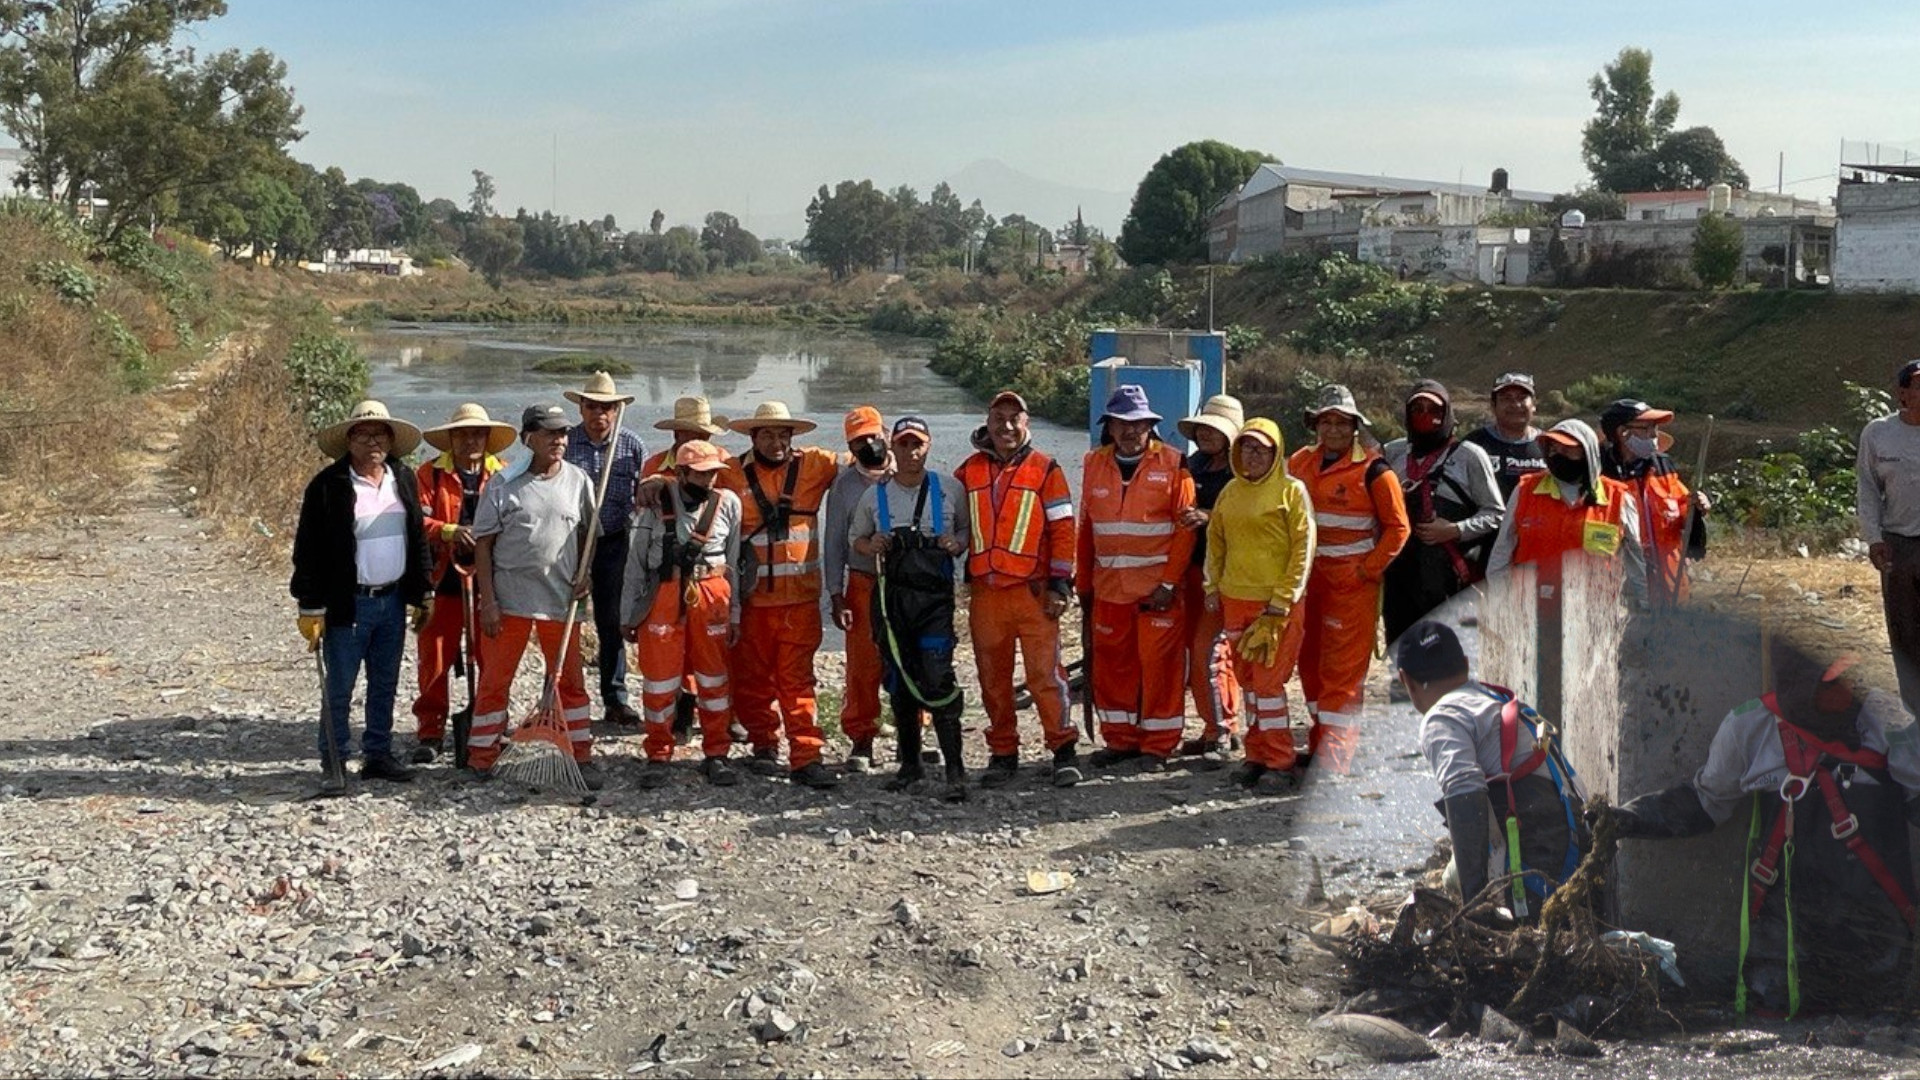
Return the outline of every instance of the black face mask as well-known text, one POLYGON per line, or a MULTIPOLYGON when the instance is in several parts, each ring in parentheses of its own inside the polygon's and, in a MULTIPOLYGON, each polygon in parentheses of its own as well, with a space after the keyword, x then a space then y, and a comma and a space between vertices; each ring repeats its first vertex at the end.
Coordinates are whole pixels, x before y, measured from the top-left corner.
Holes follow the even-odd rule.
POLYGON ((888 456, 886 445, 878 439, 868 438, 853 449, 854 458, 863 466, 870 469, 877 469, 885 465, 888 456))
POLYGON ((691 507, 701 506, 710 494, 710 488, 683 481, 680 485, 682 502, 691 507))
POLYGON ((1588 480, 1587 463, 1583 460, 1578 460, 1559 455, 1548 455, 1547 460, 1548 470, 1555 478, 1564 483, 1584 485, 1588 480))

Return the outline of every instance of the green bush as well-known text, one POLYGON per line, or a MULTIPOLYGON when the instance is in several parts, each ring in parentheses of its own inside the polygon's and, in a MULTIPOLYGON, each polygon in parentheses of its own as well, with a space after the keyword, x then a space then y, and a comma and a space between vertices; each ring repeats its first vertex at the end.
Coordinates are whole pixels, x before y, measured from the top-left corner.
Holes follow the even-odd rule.
POLYGON ((1739 271, 1743 248, 1743 228, 1737 220, 1721 214, 1708 214, 1698 220, 1692 251, 1692 267, 1702 286, 1709 289, 1726 288, 1734 284, 1739 271))
POLYGON ((287 351, 284 363, 292 379, 296 411, 305 417, 310 428, 317 430, 345 418, 354 403, 363 398, 370 384, 371 368, 352 343, 328 329, 318 330, 309 328, 296 332, 287 351))
POLYGON ((1853 532, 1855 523, 1857 432, 1867 422, 1893 411, 1888 392, 1848 381, 1844 383, 1852 427, 1848 430, 1827 424, 1799 434, 1791 448, 1774 449, 1763 442, 1759 455, 1738 460, 1726 469, 1711 475, 1703 484, 1719 502, 1718 518, 1744 527, 1774 531, 1785 543, 1802 541, 1828 548, 1853 532))

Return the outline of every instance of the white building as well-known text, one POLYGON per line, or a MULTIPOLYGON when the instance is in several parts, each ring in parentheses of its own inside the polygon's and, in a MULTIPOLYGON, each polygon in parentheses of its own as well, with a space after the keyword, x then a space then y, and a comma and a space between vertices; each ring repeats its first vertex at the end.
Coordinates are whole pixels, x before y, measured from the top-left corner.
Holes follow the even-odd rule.
POLYGON ((1863 292, 1920 292, 1920 181, 1920 164, 1867 166, 1844 165, 1836 199, 1838 221, 1833 258, 1833 287, 1838 291, 1863 292))

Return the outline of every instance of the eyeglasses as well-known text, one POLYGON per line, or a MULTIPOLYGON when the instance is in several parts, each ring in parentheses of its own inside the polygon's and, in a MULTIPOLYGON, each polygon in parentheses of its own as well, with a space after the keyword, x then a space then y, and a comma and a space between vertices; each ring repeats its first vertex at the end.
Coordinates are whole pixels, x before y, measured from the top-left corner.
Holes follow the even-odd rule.
POLYGON ((611 412, 619 407, 617 403, 602 402, 590 400, 583 400, 579 403, 583 412, 611 412))

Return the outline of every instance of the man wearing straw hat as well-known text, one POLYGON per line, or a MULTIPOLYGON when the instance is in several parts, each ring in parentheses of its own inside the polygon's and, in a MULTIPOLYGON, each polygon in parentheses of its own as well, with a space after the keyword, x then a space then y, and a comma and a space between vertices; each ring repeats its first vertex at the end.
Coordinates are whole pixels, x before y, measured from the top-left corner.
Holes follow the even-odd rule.
POLYGON ((469 767, 477 774, 487 775, 504 746, 511 686, 529 637, 536 637, 549 669, 559 663, 558 699, 576 761, 589 788, 598 790, 604 780, 591 760, 591 703, 585 685, 577 624, 568 640, 561 640, 571 606, 587 596, 591 585, 576 590, 575 583, 594 514, 595 480, 565 458, 571 421, 562 405, 543 403, 528 407, 522 414, 521 437, 532 454, 526 469, 487 485, 476 516, 475 586, 481 635, 481 675, 470 742, 469 767))
POLYGON ((793 417, 784 402, 761 402, 752 417, 732 420, 730 429, 750 436, 753 446, 722 474, 722 485, 742 496, 743 572, 738 576, 743 608, 741 636, 731 655, 735 713, 754 746, 749 768, 766 776, 779 773, 778 744, 783 726, 789 749, 788 775, 793 782, 820 789, 836 787, 840 780, 819 761, 824 739, 818 726, 814 660, 823 636, 820 608, 822 584, 819 514, 839 468, 836 455, 822 448, 792 446, 792 436, 814 430, 815 423, 793 417))
POLYGON ((592 554, 592 609, 598 641, 597 654, 600 695, 608 724, 637 727, 641 717, 630 705, 620 611, 628 549, 627 529, 635 508, 634 487, 644 475, 645 450, 640 437, 619 423, 623 408, 635 398, 619 393, 610 374, 595 371, 581 391, 566 391, 564 396, 578 406, 581 422, 569 433, 565 459, 583 470, 590 477, 600 477, 609 454, 613 455, 613 463, 600 511, 601 531, 592 554))
POLYGON ((1203 725, 1201 736, 1181 744, 1182 754, 1202 757, 1204 766, 1219 767, 1236 742, 1241 693, 1233 672, 1232 654, 1223 637, 1224 623, 1218 610, 1209 610, 1205 603, 1204 576, 1207 522, 1220 493, 1233 476, 1229 450, 1245 418, 1239 399, 1223 394, 1210 397, 1199 414, 1178 421, 1178 431, 1196 447, 1184 463, 1195 484, 1195 504, 1184 513, 1180 525, 1195 532, 1194 550, 1183 583, 1183 606, 1191 623, 1187 648, 1187 687, 1203 725))
MULTIPOLYGON (((421 440, 418 427, 392 417, 381 402, 369 400, 358 403, 345 419, 319 432, 318 445, 334 461, 315 475, 304 492, 293 549, 290 592, 298 604, 298 627, 310 650, 323 651, 326 670, 323 706, 327 726, 320 743, 323 760, 345 760, 351 745, 350 710, 353 687, 364 664, 367 680, 361 777, 407 781, 414 773, 391 754, 392 720, 408 616, 416 628, 426 623, 430 604, 429 559, 415 474, 395 464, 421 440)), ((344 792, 340 776, 329 774, 322 792, 334 796, 344 792)))
POLYGON ((823 526, 823 557, 826 587, 835 624, 845 633, 845 686, 840 718, 842 731, 853 744, 845 765, 850 772, 870 771, 881 708, 882 665, 873 617, 873 600, 877 566, 874 558, 850 552, 850 534, 856 510, 866 492, 889 478, 895 470, 886 429, 878 409, 862 405, 848 412, 842 422, 851 461, 842 468, 828 495, 823 526))
POLYGON ((504 466, 498 456, 516 441, 514 426, 492 420, 482 405, 466 402, 455 409, 448 422, 422 432, 423 440, 442 453, 417 467, 417 480, 421 495, 425 532, 433 559, 431 578, 436 596, 433 612, 418 638, 418 693, 412 708, 417 722, 414 763, 430 764, 442 748, 449 707, 449 676, 456 657, 465 649, 464 663, 474 665, 477 642, 462 640, 471 623, 471 578, 475 540, 473 526, 482 491, 488 479, 504 466))

